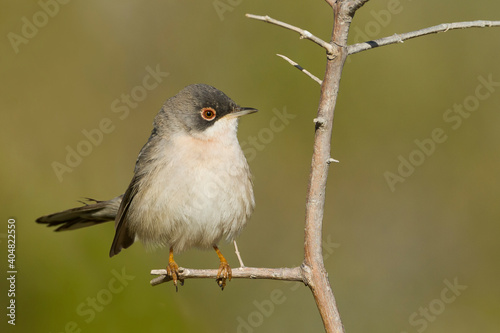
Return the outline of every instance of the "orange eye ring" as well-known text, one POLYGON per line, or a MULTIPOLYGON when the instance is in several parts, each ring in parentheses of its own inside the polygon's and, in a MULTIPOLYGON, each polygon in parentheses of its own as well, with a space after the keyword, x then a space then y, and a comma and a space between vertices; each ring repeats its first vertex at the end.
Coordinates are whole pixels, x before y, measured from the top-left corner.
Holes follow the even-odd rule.
POLYGON ((201 111, 201 117, 205 120, 210 121, 214 120, 216 116, 216 112, 213 108, 207 107, 208 108, 203 108, 201 111))

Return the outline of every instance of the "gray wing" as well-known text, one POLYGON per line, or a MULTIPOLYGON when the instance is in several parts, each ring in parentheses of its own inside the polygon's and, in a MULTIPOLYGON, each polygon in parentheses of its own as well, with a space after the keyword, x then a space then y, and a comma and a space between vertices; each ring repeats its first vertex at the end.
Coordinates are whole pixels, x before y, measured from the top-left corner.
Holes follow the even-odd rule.
POLYGON ((141 150, 137 159, 133 178, 123 197, 115 219, 115 227, 116 229, 114 238, 109 255, 111 257, 117 254, 123 249, 127 248, 133 244, 135 239, 135 235, 132 235, 128 227, 128 214, 130 206, 140 189, 138 185, 143 177, 144 177, 148 174, 140 167, 151 163, 155 156, 155 144, 159 139, 156 133, 154 129, 148 141, 141 150))
POLYGON ((122 249, 127 248, 134 243, 134 238, 129 232, 127 225, 126 214, 127 216, 128 209, 133 199, 137 192, 136 182, 137 184, 137 179, 135 175, 123 197, 120 207, 116 216, 115 223, 115 227, 116 229, 114 239, 110 251, 109 256, 111 257, 119 253, 122 249))

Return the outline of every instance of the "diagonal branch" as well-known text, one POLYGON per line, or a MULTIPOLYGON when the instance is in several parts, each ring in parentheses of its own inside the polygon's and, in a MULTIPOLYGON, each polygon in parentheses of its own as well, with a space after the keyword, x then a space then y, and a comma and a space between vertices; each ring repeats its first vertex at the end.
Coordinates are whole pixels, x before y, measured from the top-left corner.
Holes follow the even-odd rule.
MULTIPOLYGON (((348 14, 352 16, 354 15, 354 13, 366 3, 370 0, 354 0, 349 2, 348 4, 349 8, 348 14)), ((327 0, 328 3, 329 0, 327 0)))
POLYGON ((240 267, 245 267, 245 266, 241 257, 241 255, 238 248, 236 240, 233 241, 233 242, 235 249, 235 253, 237 257, 240 264, 240 267))
POLYGON ((459 22, 451 23, 446 23, 431 27, 426 28, 411 32, 401 34, 397 34, 379 39, 351 45, 348 46, 348 51, 349 55, 382 46, 398 43, 402 43, 406 40, 430 34, 444 32, 456 29, 474 28, 495 27, 500 27, 500 21, 489 21, 482 20, 478 21, 459 22))
POLYGON ((278 56, 285 60, 293 66, 315 81, 319 84, 321 85, 322 84, 322 80, 321 80, 311 73, 297 63, 285 56, 280 54, 277 54, 277 57, 278 56))
POLYGON ((333 9, 334 3, 335 5, 336 0, 325 0, 333 9))
POLYGON ((312 41, 317 44, 326 49, 328 54, 333 54, 333 49, 332 45, 328 43, 316 36, 307 31, 284 22, 274 19, 268 16, 261 16, 250 14, 246 14, 246 17, 266 22, 277 25, 284 28, 294 31, 300 34, 300 39, 307 39, 312 41))
MULTIPOLYGON (((281 280, 288 281, 297 281, 306 283, 302 267, 286 268, 266 268, 244 267, 240 267, 232 270, 232 278, 261 279, 281 280)), ((211 278, 216 279, 218 271, 217 269, 192 269, 179 267, 179 278, 182 279, 205 278, 211 278)), ((152 270, 151 275, 159 275, 150 281, 151 285, 154 286, 172 280, 165 269, 159 269, 157 270, 152 270)))

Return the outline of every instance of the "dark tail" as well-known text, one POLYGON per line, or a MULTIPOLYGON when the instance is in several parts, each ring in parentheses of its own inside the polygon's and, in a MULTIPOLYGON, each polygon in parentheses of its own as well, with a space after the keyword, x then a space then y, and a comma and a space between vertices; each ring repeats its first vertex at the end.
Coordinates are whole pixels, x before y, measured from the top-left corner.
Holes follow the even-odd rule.
POLYGON ((58 226, 55 231, 73 230, 98 224, 110 221, 114 221, 121 203, 123 195, 119 196, 107 201, 99 201, 87 198, 88 201, 91 201, 95 203, 85 203, 85 206, 70 209, 41 217, 36 220, 37 223, 45 224, 49 227, 58 226))

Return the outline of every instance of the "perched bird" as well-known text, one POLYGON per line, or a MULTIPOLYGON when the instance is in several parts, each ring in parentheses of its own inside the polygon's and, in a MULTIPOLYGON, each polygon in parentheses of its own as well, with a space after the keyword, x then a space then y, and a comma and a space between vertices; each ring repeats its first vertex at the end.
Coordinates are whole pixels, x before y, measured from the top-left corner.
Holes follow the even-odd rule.
POLYGON ((256 112, 254 108, 241 107, 219 90, 206 84, 194 84, 184 88, 176 95, 167 100, 155 118, 153 130, 149 139, 140 152, 135 167, 133 178, 124 194, 107 201, 95 201, 83 206, 40 217, 36 222, 58 227, 55 231, 72 230, 114 220, 116 229, 109 255, 112 257, 139 240, 148 247, 169 247, 167 271, 177 289, 177 281, 184 282, 179 277, 179 268, 174 259, 174 253, 179 253, 193 247, 204 249, 213 248, 219 256, 220 264, 216 281, 222 289, 231 278, 231 268, 216 245, 223 239, 232 241, 240 232, 247 222, 255 206, 252 181, 248 164, 237 139, 238 117, 256 112))

